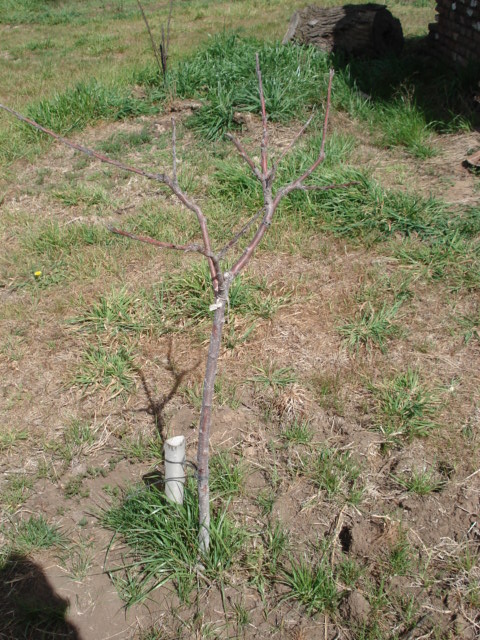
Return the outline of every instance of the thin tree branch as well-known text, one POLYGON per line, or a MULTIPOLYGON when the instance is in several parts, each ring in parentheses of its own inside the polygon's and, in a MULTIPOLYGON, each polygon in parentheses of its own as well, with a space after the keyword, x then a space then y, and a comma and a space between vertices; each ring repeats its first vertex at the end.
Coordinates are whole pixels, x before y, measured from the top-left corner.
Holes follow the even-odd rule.
POLYGON ((328 186, 312 185, 305 185, 301 184, 293 188, 295 189, 305 191, 326 191, 339 188, 345 188, 349 186, 360 184, 359 181, 351 181, 345 183, 326 185, 328 186))
POLYGON ((268 169, 268 140, 267 119, 265 102, 262 78, 259 61, 259 56, 257 52, 256 57, 256 71, 258 80, 260 100, 261 104, 262 126, 263 131, 262 135, 261 150, 261 162, 264 179, 267 179, 268 169))
POLYGON ((172 117, 171 122, 172 120, 172 175, 174 184, 178 185, 177 172, 177 166, 176 143, 176 125, 175 118, 172 117))
POLYGON ((299 139, 304 133, 311 123, 313 119, 315 114, 312 114, 303 126, 297 133, 293 139, 282 152, 279 157, 275 161, 273 165, 272 176, 274 177, 277 169, 280 163, 283 159, 291 150, 299 139))
POLYGON ((162 73, 163 66, 161 61, 158 56, 157 49, 149 23, 146 15, 140 0, 136 0, 140 10, 149 35, 153 51, 160 73, 162 73))
MULTIPOLYGON (((206 254, 202 246, 198 244, 182 245, 168 242, 160 241, 154 238, 147 236, 140 236, 117 228, 109 225, 107 225, 107 229, 111 232, 140 242, 150 244, 159 248, 176 250, 186 252, 197 252, 205 256, 206 254)), ((211 257, 209 253, 208 257, 211 257)))
POLYGON ((262 174, 254 162, 248 154, 245 149, 241 143, 236 137, 229 133, 227 133, 226 136, 235 146, 238 150, 239 154, 249 166, 256 177, 257 177, 261 182, 263 178, 262 174))
POLYGON ((306 171, 298 178, 294 180, 283 188, 279 189, 275 195, 274 206, 276 207, 283 197, 295 189, 298 189, 301 184, 312 174, 325 159, 325 146, 327 133, 331 99, 331 90, 334 73, 333 69, 330 70, 324 121, 321 145, 318 157, 306 171))
POLYGON ((264 210, 264 206, 258 210, 254 216, 250 218, 247 222, 235 235, 218 253, 219 259, 222 259, 231 248, 240 240, 243 235, 245 235, 254 223, 260 216, 264 210))

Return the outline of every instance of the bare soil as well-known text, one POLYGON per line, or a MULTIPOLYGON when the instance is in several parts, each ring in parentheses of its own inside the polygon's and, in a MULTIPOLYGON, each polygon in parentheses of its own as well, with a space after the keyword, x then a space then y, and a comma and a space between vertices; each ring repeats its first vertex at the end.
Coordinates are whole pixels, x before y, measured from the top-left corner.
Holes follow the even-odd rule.
MULTIPOLYGON (((139 638, 154 625, 160 638, 271 638, 307 639, 361 638, 359 629, 368 625, 381 597, 387 598, 380 623, 386 638, 480 638, 480 613, 470 595, 479 566, 469 573, 460 566, 467 549, 476 555, 480 541, 480 405, 479 340, 465 342, 452 316, 478 308, 478 292, 452 292, 446 285, 414 277, 409 285, 413 295, 402 309, 403 336, 391 340, 385 353, 375 348, 348 352, 337 329, 359 305, 354 299, 362 287, 399 273, 399 265, 379 250, 360 247, 329 237, 313 237, 303 253, 258 251, 251 273, 265 277, 276 291, 293 291, 292 300, 269 320, 259 320, 249 340, 221 355, 221 376, 236 383, 239 399, 238 407, 217 406, 213 416, 212 451, 229 449, 245 460, 249 471, 243 493, 229 507, 254 538, 264 517, 257 496, 272 487, 272 471, 277 473, 272 514, 288 530, 296 548, 310 554, 319 540, 331 539, 331 565, 355 559, 365 576, 355 587, 339 583, 342 595, 337 613, 310 617, 295 600, 284 600, 285 587, 279 582, 265 600, 247 580, 245 567, 235 568, 223 593, 214 586, 201 589, 194 605, 182 605, 171 588, 162 588, 143 604, 127 609, 107 571, 122 557, 122 546, 108 550, 112 534, 99 526, 98 513, 112 501, 111 491, 138 482, 158 465, 155 460, 139 461, 125 453, 124 443, 141 435, 152 437, 161 423, 167 433, 187 436, 189 461, 195 459, 197 410, 184 391, 202 379, 206 347, 204 331, 157 337, 145 331, 136 343, 136 384, 131 394, 113 397, 109 391, 81 391, 71 383, 85 345, 96 339, 80 332, 67 321, 107 290, 124 285, 130 292, 157 281, 174 265, 172 257, 133 245, 113 255, 96 256, 91 276, 43 289, 21 285, 9 261, 1 284, 0 433, 26 431, 26 439, 4 448, 0 461, 0 493, 4 499, 10 480, 25 473, 34 483, 23 503, 2 512, 3 538, 10 522, 40 513, 61 528, 70 543, 69 548, 38 552, 0 584, 0 604, 6 627, 0 638, 48 637, 35 627, 18 629, 15 602, 23 585, 42 593, 47 607, 62 599, 67 610, 62 636, 88 640, 139 638), (440 398, 436 420, 440 426, 428 437, 385 449, 385 437, 376 427, 376 404, 370 387, 414 367, 440 398), (358 505, 330 499, 298 471, 298 461, 319 445, 350 453, 360 466, 364 493, 358 505), (275 393, 252 383, 259 364, 293 368, 297 383, 275 393), (62 457, 63 433, 74 417, 90 423, 96 440, 78 449, 67 464, 62 457), (444 481, 441 490, 420 496, 398 485, 395 478, 432 468, 444 481), (309 445, 284 444, 285 414, 308 418, 313 437, 309 445), (388 569, 390 553, 405 539, 408 543, 411 568, 399 573, 388 569), (235 618, 235 603, 248 611, 248 622, 241 628, 235 618), (80 478, 80 494, 66 497, 66 489, 73 478, 80 478), (156 410, 182 377, 181 384, 158 417, 156 410), (404 610, 414 607, 410 624, 404 610)), ((79 157, 68 149, 53 147, 32 166, 20 162, 0 206, 4 220, 3 239, 9 255, 20 249, 21 230, 51 219, 65 225, 88 221, 94 224, 121 223, 128 209, 131 214, 156 187, 137 178, 106 175, 97 163, 87 163, 81 179, 97 175, 108 180, 110 201, 102 211, 80 205, 68 207, 51 195, 53 186, 74 169, 79 157)), ((430 194, 459 205, 478 204, 480 180, 461 166, 468 149, 479 144, 479 135, 475 133, 437 138, 438 156, 421 163, 400 152, 380 149, 367 141, 356 148, 355 163, 368 166, 380 184, 430 194)), ((169 113, 155 118, 98 127, 81 136, 87 144, 150 125, 160 134, 168 132, 169 113)), ((279 127, 271 136, 280 147, 292 130, 279 127)), ((247 122, 245 135, 253 137, 259 122, 247 122)), ((171 206, 171 199, 163 191, 157 196, 161 206, 171 206)), ((132 151, 129 163, 143 162, 141 151, 132 151)), ((181 144, 194 145, 194 139, 187 131, 181 144)))

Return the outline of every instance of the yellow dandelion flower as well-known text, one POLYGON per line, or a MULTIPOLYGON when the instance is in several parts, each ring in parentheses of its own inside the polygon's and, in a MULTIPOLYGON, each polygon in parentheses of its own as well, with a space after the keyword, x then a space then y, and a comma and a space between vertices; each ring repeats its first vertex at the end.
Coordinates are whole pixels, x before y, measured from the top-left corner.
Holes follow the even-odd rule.
POLYGON ((38 278, 42 275, 42 271, 38 270, 39 271, 35 271, 34 274, 35 277, 38 278))

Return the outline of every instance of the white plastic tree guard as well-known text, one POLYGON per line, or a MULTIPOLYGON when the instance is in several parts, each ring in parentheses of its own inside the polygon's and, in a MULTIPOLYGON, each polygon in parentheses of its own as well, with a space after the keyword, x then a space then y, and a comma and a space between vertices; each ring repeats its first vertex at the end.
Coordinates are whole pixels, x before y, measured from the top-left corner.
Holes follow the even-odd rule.
POLYGON ((183 504, 185 479, 185 453, 186 445, 184 436, 175 436, 165 441, 164 446, 165 470, 165 493, 167 498, 173 502, 179 504, 183 504))

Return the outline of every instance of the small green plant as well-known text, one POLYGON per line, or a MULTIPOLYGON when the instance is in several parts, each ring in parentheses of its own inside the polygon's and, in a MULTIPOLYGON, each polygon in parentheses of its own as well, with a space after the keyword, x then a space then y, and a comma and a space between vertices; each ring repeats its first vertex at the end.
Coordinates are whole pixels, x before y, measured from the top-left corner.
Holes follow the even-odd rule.
POLYGON ((93 304, 91 308, 82 316, 72 319, 71 322, 88 331, 92 331, 98 333, 104 331, 114 335, 121 332, 132 333, 138 333, 145 329, 146 325, 137 318, 138 300, 129 294, 124 288, 120 290, 112 290, 111 293, 100 297, 99 301, 93 304))
POLYGON ((4 530, 4 532, 11 545, 17 552, 27 554, 35 550, 46 549, 63 544, 65 540, 63 535, 57 527, 48 523, 44 517, 40 516, 30 516, 28 519, 15 522, 11 528, 4 530))
POLYGON ((377 427, 386 437, 388 441, 397 441, 403 438, 409 439, 426 435, 437 426, 433 419, 437 411, 438 399, 427 388, 421 380, 419 372, 409 368, 406 373, 399 375, 377 387, 373 387, 373 391, 377 399, 377 410, 378 416, 376 421, 377 427))
POLYGON ((270 575, 275 578, 282 559, 285 554, 289 549, 290 545, 290 536, 288 531, 284 529, 280 521, 276 520, 273 522, 269 520, 264 530, 262 535, 265 551, 265 560, 269 569, 270 575))
POLYGON ((400 529, 398 541, 391 547, 388 557, 388 562, 390 570, 394 575, 407 575, 413 567, 414 558, 412 549, 409 542, 405 531, 401 530, 400 529))
POLYGON ((78 368, 78 372, 74 378, 74 383, 86 389, 91 387, 108 391, 114 396, 127 391, 134 385, 135 367, 131 348, 123 346, 106 348, 100 342, 97 346, 89 346, 84 353, 81 363, 78 368))
POLYGON ((257 374, 249 379, 251 381, 262 387, 271 388, 275 391, 282 389, 296 382, 297 378, 292 367, 279 367, 273 362, 268 362, 266 365, 255 367, 257 374))
POLYGON ((65 485, 64 489, 64 493, 65 497, 69 499, 75 497, 84 498, 89 496, 89 489, 84 487, 83 486, 83 476, 74 476, 73 478, 69 479, 65 485))
POLYGON ((300 444, 307 445, 312 441, 313 433, 309 422, 304 420, 303 421, 295 420, 282 431, 282 437, 288 444, 300 444))
POLYGON ((275 493, 270 489, 264 489, 257 495, 256 501, 261 510, 263 516, 267 516, 272 513, 276 497, 275 493))
POLYGON ((308 460, 306 464, 305 471, 318 489, 325 492, 327 498, 332 500, 341 498, 353 504, 360 502, 363 494, 363 487, 360 480, 361 474, 361 470, 353 458, 349 451, 343 452, 335 448, 328 447, 324 447, 308 460))
POLYGON ((211 471, 210 486, 214 495, 224 498, 229 498, 242 493, 246 472, 246 467, 243 460, 235 458, 231 451, 221 451, 212 456, 211 461, 211 471))
POLYGON ((335 610, 339 597, 332 572, 328 564, 325 560, 318 562, 304 558, 297 560, 291 557, 289 569, 283 569, 281 581, 290 590, 284 598, 285 600, 294 599, 301 603, 305 608, 306 612, 310 615, 326 611, 331 612, 335 610))
POLYGON ((445 486, 445 479, 441 478, 431 470, 427 470, 423 471, 414 471, 408 475, 404 475, 403 477, 393 476, 394 481, 410 492, 422 496, 424 496, 434 492, 438 492, 445 486))
POLYGON ((358 350, 362 346, 369 348, 373 345, 378 346, 382 352, 386 351, 387 339, 401 335, 401 329, 394 321, 402 302, 397 302, 393 306, 383 305, 379 310, 375 310, 373 306, 368 302, 366 306, 357 316, 353 321, 345 324, 338 329, 339 333, 343 336, 349 349, 354 350, 358 350))
POLYGON ((354 559, 346 558, 341 561, 341 562, 337 567, 337 574, 339 579, 346 587, 353 588, 357 583, 360 578, 364 572, 364 570, 354 559))
POLYGON ((133 460, 137 460, 140 462, 145 462, 151 460, 155 460, 159 461, 163 460, 163 444, 158 436, 149 437, 141 434, 139 436, 133 439, 126 439, 122 440, 122 450, 126 457, 133 460))
POLYGON ((14 474, 8 480, 0 495, 0 500, 7 509, 11 511, 14 511, 27 500, 33 487, 33 479, 25 474, 14 474))
POLYGON ((480 310, 469 314, 463 315, 457 318, 457 323, 463 331, 464 344, 468 344, 473 338, 480 343, 480 310))
POLYGON ((28 431, 24 429, 19 430, 12 430, 4 431, 0 432, 0 452, 5 452, 9 450, 14 447, 17 442, 24 441, 28 439, 28 431))

